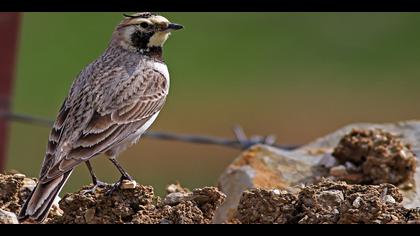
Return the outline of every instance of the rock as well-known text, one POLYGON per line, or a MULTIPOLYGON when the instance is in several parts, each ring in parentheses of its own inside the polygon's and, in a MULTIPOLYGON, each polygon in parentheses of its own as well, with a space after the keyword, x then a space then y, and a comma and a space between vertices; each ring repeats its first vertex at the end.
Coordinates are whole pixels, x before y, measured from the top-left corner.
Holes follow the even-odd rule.
POLYGON ((192 199, 192 193, 178 192, 172 192, 174 193, 170 193, 163 199, 164 204, 169 205, 176 205, 180 203, 180 202, 187 201, 192 199))
POLYGON ((387 203, 394 204, 396 203, 395 199, 390 195, 386 195, 383 200, 387 203))
POLYGON ((220 177, 218 184, 219 188, 227 197, 224 203, 217 209, 214 222, 219 223, 226 222, 233 218, 243 192, 248 189, 256 188, 269 189, 276 189, 287 190, 295 193, 299 191, 299 185, 302 183, 309 183, 313 180, 314 176, 320 176, 319 170, 313 167, 320 161, 321 157, 312 158, 306 151, 286 151, 263 145, 256 145, 242 153, 240 157, 233 162, 220 177))
POLYGON ((121 184, 120 188, 123 189, 136 189, 134 188, 138 185, 137 184, 135 180, 129 181, 131 180, 123 180, 123 182, 121 184))
POLYGON ((332 176, 336 176, 336 177, 348 175, 348 174, 346 166, 342 165, 337 165, 339 166, 335 166, 331 168, 330 169, 329 174, 332 176))
POLYGON ((182 187, 178 182, 177 184, 173 184, 169 185, 166 189, 167 194, 163 201, 165 205, 175 205, 180 203, 181 202, 186 201, 193 200, 193 193, 186 188, 182 187))
POLYGON ((360 202, 361 204, 362 198, 359 196, 358 195, 354 201, 353 200, 352 206, 356 208, 359 208, 360 206, 360 202))
POLYGON ((330 154, 325 154, 321 159, 318 164, 319 165, 329 169, 330 168, 331 168, 337 165, 338 163, 335 157, 334 157, 330 154))
POLYGON ((180 183, 175 183, 177 184, 172 184, 168 185, 168 187, 166 189, 166 193, 168 194, 178 192, 190 192, 190 190, 181 186, 180 183))
POLYGON ((57 196, 54 201, 51 207, 49 214, 49 218, 55 217, 58 216, 62 216, 64 212, 62 212, 64 211, 60 208, 59 203, 61 200, 62 199, 58 196, 57 196))
POLYGON ((91 224, 95 223, 94 219, 95 217, 96 209, 94 208, 90 208, 88 209, 87 209, 84 215, 85 220, 87 224, 91 224))
POLYGON ((318 203, 323 205, 324 207, 328 207, 334 205, 339 205, 344 201, 344 197, 342 191, 338 190, 327 190, 319 193, 317 197, 318 201, 318 203))
POLYGON ((361 168, 356 166, 352 163, 347 161, 344 165, 346 169, 346 171, 353 172, 359 172, 361 168))
POLYGON ((24 179, 27 177, 23 174, 17 173, 13 175, 14 178, 23 180, 24 179))
MULTIPOLYGON (((390 152, 395 159, 401 159, 403 163, 412 171, 405 176, 392 175, 387 181, 393 181, 397 183, 409 179, 412 175, 413 183, 405 182, 399 185, 401 192, 404 197, 403 205, 408 208, 420 207, 420 184, 414 184, 420 181, 420 172, 417 166, 414 173, 413 168, 413 156, 420 156, 420 121, 409 121, 400 123, 377 124, 363 123, 350 125, 336 131, 324 137, 319 138, 314 141, 295 150, 283 150, 263 145, 256 145, 245 151, 229 165, 219 178, 218 183, 219 189, 228 196, 225 201, 216 212, 215 223, 230 222, 234 217, 242 194, 245 190, 258 188, 287 190, 291 193, 299 193, 300 186, 314 183, 322 177, 329 177, 329 168, 335 165, 331 158, 334 151, 344 136, 355 130, 373 130, 378 129, 393 134, 390 140, 383 137, 391 137, 386 134, 376 138, 388 147, 395 147, 397 151, 390 152)), ((378 179, 385 177, 376 166, 380 159, 373 158, 369 168, 364 169, 368 172, 371 167, 371 175, 378 176, 378 179)), ((358 167, 347 159, 342 164, 346 167, 346 171, 358 171, 358 167)), ((357 180, 361 178, 361 174, 348 174, 345 178, 357 180)), ((358 162, 356 157, 354 162, 358 162)), ((381 133, 379 131, 373 134, 381 133)))
POLYGON ((36 181, 32 179, 28 178, 24 178, 22 182, 23 183, 21 187, 22 190, 25 190, 26 189, 30 191, 34 191, 32 190, 34 189, 36 185, 36 181))
POLYGON ((0 224, 19 224, 16 214, 12 212, 7 211, 0 209, 0 224))

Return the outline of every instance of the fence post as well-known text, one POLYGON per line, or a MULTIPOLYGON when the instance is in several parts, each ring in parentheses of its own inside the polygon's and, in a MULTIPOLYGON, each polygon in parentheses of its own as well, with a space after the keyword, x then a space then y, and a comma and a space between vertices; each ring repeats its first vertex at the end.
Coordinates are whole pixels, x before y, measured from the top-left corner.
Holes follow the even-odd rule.
MULTIPOLYGON (((18 38, 21 14, 16 12, 16 13, 11 12, 9 13, 0 13, 0 89, 0 112, 9 112, 12 98, 13 83, 15 72, 16 55, 18 42, 18 38)), ((6 163, 8 139, 8 124, 6 120, 0 118, 0 173, 4 170, 6 163)))

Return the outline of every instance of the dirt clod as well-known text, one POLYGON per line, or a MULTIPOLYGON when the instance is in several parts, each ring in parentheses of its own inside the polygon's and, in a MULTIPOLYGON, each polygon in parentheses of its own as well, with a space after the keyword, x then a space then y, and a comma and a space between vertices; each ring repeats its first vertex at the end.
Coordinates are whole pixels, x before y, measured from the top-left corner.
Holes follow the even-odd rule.
MULTIPOLYGON (((403 198, 398 188, 391 184, 369 185, 350 185, 345 182, 322 178, 318 183, 302 187, 298 193, 291 193, 285 190, 275 189, 251 189, 244 191, 236 212, 236 217, 226 223, 276 223, 280 224, 291 223, 307 224, 328 223, 420 223, 420 209, 408 209, 403 207, 401 203, 403 198)), ((75 193, 66 194, 60 202, 60 208, 53 209, 45 223, 84 224, 212 224, 216 209, 222 204, 226 196, 214 187, 197 188, 190 191, 177 184, 168 186, 168 193, 162 200, 154 195, 153 188, 149 186, 137 185, 133 188, 117 190, 109 196, 105 194, 111 187, 100 188, 94 193, 86 193, 87 186, 75 193)), ((36 183, 35 179, 29 179, 20 175, 0 175, 1 210, 3 214, 0 220, 5 223, 16 223, 15 215, 19 212, 21 205, 30 192, 25 183, 36 183)))
MULTIPOLYGON (((154 195, 154 189, 150 186, 144 186, 131 182, 126 182, 126 187, 122 189, 117 190, 110 195, 105 195, 111 186, 103 188, 97 188, 95 193, 91 193, 84 191, 91 187, 85 186, 77 192, 66 194, 57 206, 53 206, 48 217, 44 223, 51 224, 132 224, 134 223, 143 224, 147 223, 152 224, 170 224, 195 223, 206 224, 211 223, 214 215, 216 208, 222 204, 226 196, 214 187, 196 188, 192 192, 178 184, 168 186, 168 193, 164 201, 154 195)), ((36 179, 27 178, 21 174, 10 174, 4 175, 0 174, 0 208, 1 212, 0 221, 4 223, 16 222, 16 215, 18 214, 23 203, 29 195, 36 184, 36 179), (11 215, 15 217, 11 220, 9 219, 11 215)))
POLYGON ((344 182, 336 182, 329 180, 322 180, 320 183, 306 187, 299 193, 297 209, 301 211, 297 213, 298 217, 299 223, 342 223, 346 224, 351 223, 393 223, 392 221, 398 220, 400 223, 407 222, 403 212, 405 209, 399 204, 402 200, 402 196, 396 187, 390 184, 372 185, 349 185, 344 182), (386 195, 394 199, 394 203, 387 202, 386 195), (389 218, 392 214, 396 218, 389 218))
POLYGON ((110 186, 102 189, 98 188, 95 194, 88 193, 84 193, 83 190, 75 193, 65 195, 60 202, 60 207, 63 211, 63 215, 55 217, 48 223, 71 224, 69 223, 84 224, 144 224, 172 224, 211 223, 212 218, 215 210, 223 201, 225 196, 215 188, 209 187, 199 189, 195 189, 191 192, 176 192, 169 194, 164 198, 166 199, 172 194, 182 194, 169 200, 163 201, 154 195, 153 188, 149 186, 136 185, 134 188, 124 189, 120 189, 114 192, 111 196, 107 196, 106 193, 110 186))
POLYGON ((277 195, 271 190, 254 189, 244 192, 240 201, 236 217, 232 222, 247 223, 288 223, 311 224, 336 224, 363 223, 367 224, 378 223, 420 223, 420 209, 406 209, 401 204, 403 199, 398 189, 394 186, 390 184, 370 185, 350 185, 341 181, 335 181, 327 179, 322 179, 319 183, 304 187, 296 196, 285 191, 279 191, 277 195))
POLYGON ((4 210, 18 214, 21 206, 29 195, 36 184, 36 180, 31 178, 27 178, 25 175, 16 173, 17 174, 6 174, 4 175, 0 174, 0 209, 4 210))
POLYGON ((332 154, 340 164, 346 166, 346 171, 340 166, 340 172, 337 171, 338 166, 330 168, 330 174, 340 179, 350 183, 367 184, 373 184, 390 183, 396 185, 413 181, 416 165, 416 158, 414 153, 411 149, 410 145, 404 144, 400 138, 392 134, 379 129, 361 130, 355 129, 342 138, 332 154))
POLYGON ((295 212, 295 204, 297 197, 284 191, 279 191, 256 189, 252 189, 244 191, 237 210, 237 221, 247 224, 252 223, 260 223, 264 224, 269 223, 275 223, 282 224, 290 222, 293 220, 295 212))

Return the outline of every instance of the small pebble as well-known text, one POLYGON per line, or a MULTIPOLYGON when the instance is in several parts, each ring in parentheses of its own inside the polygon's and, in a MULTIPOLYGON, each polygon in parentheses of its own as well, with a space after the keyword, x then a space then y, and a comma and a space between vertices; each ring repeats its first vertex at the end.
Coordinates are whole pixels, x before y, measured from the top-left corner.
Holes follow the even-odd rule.
POLYGON ((0 209, 0 224, 19 224, 16 214, 15 214, 12 212, 7 211, 0 209))
POLYGON ((334 205, 339 204, 344 201, 344 196, 342 191, 338 190, 325 190, 327 191, 322 191, 318 196, 318 201, 323 204, 328 205, 334 205))
POLYGON ((34 189, 36 185, 36 181, 35 181, 32 179, 28 178, 24 178, 22 182, 23 182, 22 189, 30 189, 28 190, 33 191, 33 189, 34 189))
POLYGON ((338 166, 332 167, 330 170, 330 175, 333 176, 343 176, 348 174, 346 167, 344 165, 340 165, 338 166))
POLYGON ((281 195, 279 194, 281 193, 279 189, 276 189, 272 190, 273 193, 277 195, 281 195))
POLYGON ((168 194, 164 199, 163 202, 168 205, 176 205, 180 203, 191 199, 191 197, 192 193, 176 192, 168 194))
POLYGON ((353 202, 353 204, 352 202, 353 207, 358 208, 360 207, 360 202, 362 201, 361 197, 358 196, 353 202))
POLYGON ((128 180, 124 180, 121 185, 120 188, 123 189, 135 189, 137 185, 136 181, 134 180, 132 181, 128 180))
POLYGON ((95 208, 91 208, 87 209, 85 213, 85 217, 86 223, 93 223, 93 220, 95 216, 96 211, 95 208))
POLYGON ((17 173, 19 174, 14 174, 14 177, 18 179, 23 179, 27 177, 23 174, 17 173))
POLYGON ((318 164, 325 167, 326 168, 330 168, 338 164, 338 163, 335 157, 334 157, 330 154, 325 154, 321 159, 318 164))
POLYGON ((167 190, 168 193, 171 193, 178 192, 179 187, 177 186, 179 185, 173 184, 172 184, 168 186, 166 190, 167 190))
POLYGON ((345 165, 346 169, 350 171, 357 171, 360 169, 358 168, 352 163, 347 161, 344 165, 345 165))
POLYGON ((383 200, 387 203, 391 203, 392 204, 396 203, 396 200, 390 195, 386 195, 383 200))
POLYGON ((400 156, 404 159, 407 159, 408 155, 407 154, 405 151, 406 150, 402 150, 399 152, 400 156))

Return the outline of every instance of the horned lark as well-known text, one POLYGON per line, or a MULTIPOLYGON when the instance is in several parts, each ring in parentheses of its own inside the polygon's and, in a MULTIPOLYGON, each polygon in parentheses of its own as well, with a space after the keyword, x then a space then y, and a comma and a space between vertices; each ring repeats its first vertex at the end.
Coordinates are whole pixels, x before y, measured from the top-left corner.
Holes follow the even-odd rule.
POLYGON ((42 166, 38 184, 23 206, 19 216, 20 220, 30 220, 41 223, 46 217, 55 198, 59 193, 75 167, 81 163, 85 162, 90 170, 94 186, 99 184, 88 160, 102 153, 106 154, 122 175, 116 186, 124 180, 133 180, 117 161, 116 157, 131 144, 136 142, 155 120, 164 104, 169 90, 169 75, 167 67, 163 60, 162 49, 163 45, 172 31, 182 29, 181 25, 172 23, 162 16, 151 13, 138 13, 133 15, 124 15, 125 17, 116 28, 112 35, 111 41, 103 54, 81 71, 75 80, 61 108, 49 137, 46 154, 42 166))

